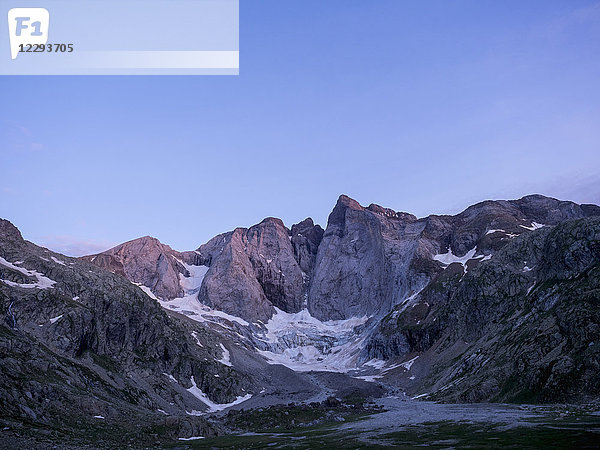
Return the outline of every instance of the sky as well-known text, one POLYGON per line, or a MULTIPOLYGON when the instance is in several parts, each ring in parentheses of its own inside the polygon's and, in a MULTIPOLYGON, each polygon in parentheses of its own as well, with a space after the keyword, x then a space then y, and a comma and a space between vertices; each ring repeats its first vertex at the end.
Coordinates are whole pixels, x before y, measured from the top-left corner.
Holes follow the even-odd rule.
POLYGON ((218 233, 254 224, 269 216, 281 217, 288 227, 308 216, 324 226, 339 194, 347 194, 365 205, 373 203, 422 216, 434 213, 455 213, 483 199, 510 199, 536 192, 581 203, 600 203, 600 1, 575 0, 468 0, 413 1, 299 0, 244 0, 240 2, 240 76, 161 76, 0 77, 0 216, 13 222, 28 240, 69 255, 91 254, 140 236, 151 235, 179 250, 194 249, 218 233))

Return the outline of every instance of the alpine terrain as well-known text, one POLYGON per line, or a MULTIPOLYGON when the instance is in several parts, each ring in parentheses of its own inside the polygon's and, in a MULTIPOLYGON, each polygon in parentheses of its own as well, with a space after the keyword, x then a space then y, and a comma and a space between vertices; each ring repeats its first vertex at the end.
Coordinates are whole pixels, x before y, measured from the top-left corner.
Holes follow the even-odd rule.
MULTIPOLYGON (((389 420, 396 426, 417 419, 406 408, 434 408, 424 400, 457 404, 567 404, 598 411, 600 394, 600 208, 531 194, 518 200, 483 201, 456 215, 433 215, 422 218, 373 204, 366 207, 342 194, 330 214, 325 230, 309 218, 288 227, 280 219, 268 217, 258 224, 220 234, 194 250, 179 252, 147 235, 101 253, 73 259, 28 242, 9 220, 0 220, 0 424, 6 447, 56 445, 76 448, 91 441, 96 447, 186 445, 215 442, 225 434, 317 426, 329 422, 351 424, 356 417, 369 415, 383 423, 398 402, 403 402, 404 419, 389 420)), ((425 409, 423 421, 446 414, 425 409)))

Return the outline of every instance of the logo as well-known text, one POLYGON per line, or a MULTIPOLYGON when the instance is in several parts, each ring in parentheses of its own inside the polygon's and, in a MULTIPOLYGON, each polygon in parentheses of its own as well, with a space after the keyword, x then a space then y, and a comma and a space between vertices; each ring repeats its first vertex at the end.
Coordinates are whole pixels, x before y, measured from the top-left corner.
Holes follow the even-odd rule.
POLYGON ((8 13, 8 26, 12 59, 15 60, 20 51, 24 51, 25 46, 45 45, 48 39, 49 21, 49 12, 44 8, 11 8, 8 13))

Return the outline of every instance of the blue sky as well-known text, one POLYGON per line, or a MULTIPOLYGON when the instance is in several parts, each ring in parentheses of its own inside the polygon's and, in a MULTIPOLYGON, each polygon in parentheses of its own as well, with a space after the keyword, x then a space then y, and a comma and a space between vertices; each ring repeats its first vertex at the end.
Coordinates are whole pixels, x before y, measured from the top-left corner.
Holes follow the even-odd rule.
POLYGON ((0 216, 13 221, 28 240, 71 254, 89 253, 143 235, 152 235, 179 250, 194 249, 218 233, 259 222, 265 216, 281 217, 288 226, 310 215, 323 226, 339 194, 344 193, 367 205, 372 202, 421 216, 433 213, 454 213, 475 202, 489 198, 517 198, 533 192, 581 202, 600 203, 600 1, 426 1, 265 1, 243 0, 240 6, 240 76, 188 77, 0 77, 0 216))

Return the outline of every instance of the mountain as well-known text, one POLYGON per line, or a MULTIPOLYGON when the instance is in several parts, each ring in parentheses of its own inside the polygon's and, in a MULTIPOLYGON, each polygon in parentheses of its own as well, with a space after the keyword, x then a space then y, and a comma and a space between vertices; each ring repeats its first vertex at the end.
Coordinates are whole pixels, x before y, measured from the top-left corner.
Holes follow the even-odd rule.
POLYGON ((421 290, 452 261, 464 260, 473 265, 480 259, 489 258, 513 238, 542 224, 555 225, 565 220, 600 214, 600 208, 590 205, 578 205, 540 196, 529 196, 517 201, 486 201, 470 207, 456 216, 431 216, 421 219, 372 204, 365 208, 346 196, 341 196, 329 218, 322 244, 319 249, 308 305, 312 314, 322 320, 339 319, 360 315, 386 314, 393 305, 397 305, 421 290))
POLYGON ((124 433, 161 428, 169 438, 222 433, 220 425, 205 414, 229 408, 257 408, 276 403, 321 401, 328 396, 373 395, 395 392, 447 402, 509 401, 522 402, 584 402, 599 396, 600 334, 600 208, 534 195, 517 200, 481 202, 454 216, 434 215, 422 218, 373 204, 366 207, 342 194, 331 213, 325 230, 308 219, 287 228, 280 219, 267 218, 257 225, 220 234, 192 251, 179 252, 151 237, 140 238, 95 255, 72 259, 27 242, 9 221, 0 220, 0 305, 3 321, 0 325, 0 376, 0 410, 6 424, 28 423, 51 431, 83 429, 96 433, 103 420, 122 427, 124 433))
POLYGON ((185 289, 180 283, 182 279, 190 277, 190 266, 208 266, 199 286, 199 302, 250 321, 268 321, 277 307, 286 312, 297 312, 301 310, 306 299, 309 277, 307 273, 312 272, 314 261, 323 230, 309 218, 288 230, 280 219, 268 218, 248 229, 242 228, 216 236, 196 250, 189 252, 176 252, 156 239, 148 236, 130 241, 99 254, 87 256, 82 259, 123 276, 150 289, 153 294, 166 300, 171 300, 184 295, 185 289))
POLYGON ((82 258, 82 259, 102 268, 123 276, 132 281, 148 287, 159 296, 171 299, 182 295, 183 291, 179 282, 179 275, 190 276, 183 261, 193 264, 198 260, 198 255, 193 252, 176 252, 156 239, 149 236, 145 236, 119 245, 110 250, 103 253, 82 258))
MULTIPOLYGON (((142 446, 162 445, 179 437, 208 436, 223 433, 220 423, 206 420, 206 414, 257 401, 261 404, 317 399, 334 390, 320 388, 321 383, 283 366, 269 364, 248 342, 249 322, 202 305, 194 298, 200 288, 193 283, 204 275, 206 267, 193 265, 199 256, 194 252, 177 253, 150 237, 127 243, 96 257, 72 258, 51 251, 24 240, 17 228, 8 221, 0 219, 0 378, 0 425, 7 430, 17 430, 18 436, 41 436, 49 442, 65 440, 86 445, 91 438, 101 447, 122 446, 121 437, 126 436, 142 446), (142 281, 173 295, 183 294, 176 308, 167 301, 162 303, 142 281)), ((362 381, 349 379, 349 385, 368 390, 373 388, 362 381)))
POLYGON ((417 358, 411 370, 400 369, 400 373, 389 372, 388 376, 409 391, 418 392, 431 399, 456 402, 503 401, 536 403, 586 401, 597 397, 600 392, 600 379, 597 374, 600 361, 599 331, 600 315, 600 216, 564 221, 553 227, 548 226, 516 236, 491 258, 484 260, 451 263, 406 304, 398 305, 384 318, 363 348, 364 358, 417 358))
POLYGON ((245 318, 252 322, 259 320, 266 322, 272 315, 276 306, 287 312, 295 312, 301 309, 304 293, 306 289, 303 273, 295 257, 289 231, 280 219, 268 218, 248 229, 238 228, 231 233, 217 236, 197 250, 210 266, 201 288, 199 298, 201 302, 245 318))
MULTIPOLYGON (((582 227, 594 229, 600 208, 594 205, 579 205, 534 194, 515 201, 483 201, 454 216, 434 215, 419 219, 410 214, 372 204, 367 207, 342 194, 329 217, 325 232, 308 219, 288 230, 279 219, 269 218, 255 226, 219 235, 195 251, 197 261, 210 267, 199 285, 199 302, 245 319, 260 327, 249 333, 254 346, 273 363, 281 363, 297 370, 323 369, 348 372, 371 360, 387 361, 385 371, 375 375, 410 392, 464 401, 531 399, 549 401, 597 389, 593 383, 567 390, 550 386, 553 367, 569 366, 566 377, 589 377, 589 366, 571 363, 583 345, 594 348, 566 328, 557 342, 568 342, 554 359, 544 353, 521 368, 505 367, 493 376, 485 370, 480 377, 460 377, 463 391, 456 387, 456 374, 465 371, 443 362, 447 354, 463 364, 470 351, 482 351, 480 346, 502 333, 509 334, 513 331, 496 325, 524 321, 519 328, 533 335, 546 311, 534 302, 558 290, 572 295, 576 285, 554 275, 568 255, 544 255, 543 248, 534 252, 523 242, 546 239, 583 219, 582 227), (392 367, 408 357, 416 357, 412 371, 421 371, 419 378, 404 366, 392 367), (525 374, 534 370, 547 374, 526 382, 525 374), (474 389, 471 379, 485 380, 486 388, 474 389), (505 385, 515 378, 518 386, 508 389, 505 385), (450 351, 440 344, 443 339, 450 344, 450 351), (269 337, 264 339, 264 323, 269 337), (545 269, 537 262, 544 259, 545 269), (443 395, 434 394, 443 387, 443 395), (484 281, 488 286, 482 295, 484 281)), ((527 346, 509 350, 493 347, 494 356, 507 351, 507 361, 531 352, 527 346)), ((566 304, 577 311, 590 307, 570 298, 553 303, 552 314, 566 304)), ((590 245, 589 261, 594 262, 594 233, 582 234, 578 245, 590 245)), ((591 268, 587 266, 566 272, 574 280, 591 268)), ((564 232, 551 244, 555 247, 572 238, 564 232)), ((498 369, 491 354, 485 368, 498 369)), ((596 316, 592 314, 592 323, 599 323, 596 316)), ((594 286, 594 275, 589 282, 594 286)))
MULTIPOLYGON (((99 268, 81 259, 70 258, 50 251, 23 240, 18 230, 8 221, 0 219, 0 304, 3 320, 0 326, 0 373, 3 381, 0 387, 0 409, 4 420, 23 420, 56 430, 68 430, 73 427, 93 427, 101 418, 125 421, 132 428, 154 423, 163 424, 165 415, 180 415, 181 411, 204 411, 208 405, 196 394, 202 390, 214 403, 226 404, 246 395, 253 385, 249 377, 222 363, 221 336, 204 327, 172 317, 142 290, 122 276, 99 268)), ((172 421, 171 426, 174 437, 180 432, 215 434, 201 417, 187 415, 184 420, 172 421)))

